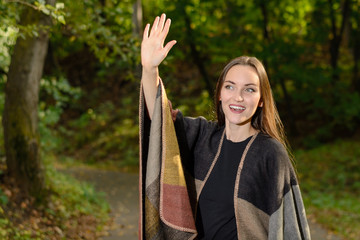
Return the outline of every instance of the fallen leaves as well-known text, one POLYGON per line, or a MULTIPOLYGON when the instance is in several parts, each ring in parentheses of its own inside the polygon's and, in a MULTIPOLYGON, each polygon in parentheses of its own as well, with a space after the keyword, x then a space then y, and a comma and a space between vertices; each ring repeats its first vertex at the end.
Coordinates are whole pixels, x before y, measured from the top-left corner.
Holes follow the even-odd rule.
POLYGON ((67 209, 66 203, 62 201, 62 196, 55 198, 49 197, 50 201, 46 204, 41 205, 37 205, 34 199, 25 195, 15 186, 14 181, 3 174, 0 180, 0 195, 7 199, 7 202, 1 202, 0 209, 0 239, 43 239, 52 240, 69 239, 76 240, 80 239, 95 240, 102 236, 106 235, 106 228, 98 228, 105 223, 100 219, 90 214, 85 214, 80 211, 72 210, 69 214, 69 209, 67 209))

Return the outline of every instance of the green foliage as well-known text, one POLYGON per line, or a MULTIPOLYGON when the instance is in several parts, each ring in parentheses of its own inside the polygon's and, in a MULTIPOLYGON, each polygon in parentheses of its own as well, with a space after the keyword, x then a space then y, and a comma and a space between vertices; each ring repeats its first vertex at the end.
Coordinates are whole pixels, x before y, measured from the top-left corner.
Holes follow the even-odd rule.
POLYGON ((8 68, 10 64, 10 56, 12 47, 15 43, 16 38, 17 34, 17 29, 16 29, 12 27, 8 27, 7 25, 1 25, 0 23, 0 82, 1 84, 0 91, 3 90, 3 84, 6 80, 6 76, 5 74, 8 70, 8 68))
POLYGON ((137 113, 137 92, 133 91, 137 73, 133 70, 138 66, 140 45, 138 36, 134 35, 131 18, 133 1, 92 1, 65 1, 65 7, 67 23, 65 28, 59 28, 54 34, 49 45, 54 46, 52 53, 56 62, 64 63, 52 69, 55 75, 59 71, 63 71, 69 80, 71 85, 81 87, 83 94, 79 100, 73 100, 66 110, 75 114, 75 118, 64 117, 62 125, 57 128, 59 135, 63 140, 59 151, 63 150, 71 154, 81 155, 83 162, 94 163, 109 161, 116 161, 116 165, 123 165, 132 162, 132 166, 137 163, 137 121, 132 120, 137 113), (77 64, 79 58, 82 65, 77 64), (129 149, 128 144, 134 146, 129 149))
MULTIPOLYGON (((301 139, 307 138, 308 147, 330 140, 342 133, 344 135, 351 134, 356 127, 359 120, 359 92, 353 89, 354 81, 358 81, 353 74, 353 57, 347 49, 345 38, 339 58, 338 69, 333 70, 330 65, 329 46, 332 34, 331 30, 330 7, 335 9, 336 26, 340 29, 341 21, 341 5, 320 0, 314 1, 305 0, 299 1, 290 0, 284 1, 229 1, 223 2, 209 1, 181 0, 176 1, 150 1, 144 4, 146 22, 151 22, 153 17, 165 11, 172 20, 172 28, 168 40, 175 39, 179 42, 170 53, 170 57, 161 71, 163 78, 174 79, 175 84, 167 84, 169 92, 179 93, 179 87, 176 83, 180 82, 188 87, 192 84, 204 89, 203 76, 196 75, 192 72, 198 67, 194 64, 195 59, 190 50, 190 41, 196 46, 200 59, 205 65, 206 70, 214 86, 220 70, 230 59, 240 55, 255 55, 266 64, 275 97, 285 126, 292 125, 296 128, 288 129, 289 135, 301 139), (185 17, 189 18, 192 34, 190 38, 185 22, 185 17), (341 81, 333 82, 333 71, 338 71, 341 81), (184 64, 188 66, 187 70, 179 66, 184 64), (171 60, 171 56, 175 56, 176 62, 171 60), (172 77, 174 71, 180 73, 172 77), (190 73, 193 79, 188 81, 190 73)), ((201 98, 201 92, 198 88, 196 92, 189 91, 179 98, 181 102, 173 102, 181 105, 182 109, 188 108, 186 98, 201 98)), ((351 4, 351 21, 356 32, 358 21, 357 14, 358 4, 351 4)), ((196 112, 191 111, 191 115, 200 115, 196 112)), ((354 42, 357 35, 353 33, 354 42)))
MULTIPOLYGON (((4 218, 3 219, 0 213, 0 235, 1 239, 6 240, 42 240, 44 235, 41 233, 32 233, 31 231, 18 228, 12 225, 12 224, 8 219, 4 218)), ((3 212, 3 211, 0 206, 0 211, 3 212)))
POLYGON ((9 0, 0 0, 0 13, 2 17, 0 19, 0 26, 4 27, 5 29, 10 28, 17 29, 17 35, 23 38, 28 37, 39 37, 39 31, 45 27, 43 26, 31 24, 24 26, 19 24, 20 15, 23 9, 27 8, 35 10, 47 15, 51 16, 54 22, 58 22, 65 25, 65 20, 64 3, 58 1, 55 6, 53 6, 46 4, 45 0, 33 1, 9 0))
MULTIPOLYGON (((298 153, 299 169, 307 202, 320 220, 341 232, 352 231, 348 224, 359 217, 349 213, 357 211, 356 196, 350 192, 359 190, 359 178, 354 169, 359 170, 353 162, 358 153, 345 143, 339 144, 345 149, 338 149, 336 145, 321 147, 324 143, 346 135, 357 134, 360 111, 360 90, 354 87, 359 80, 359 73, 355 74, 356 67, 360 66, 359 60, 355 62, 359 39, 359 4, 352 1, 348 22, 351 29, 341 42, 338 69, 332 69, 330 63, 330 41, 333 36, 331 25, 330 9, 334 10, 336 26, 339 30, 342 18, 340 2, 320 0, 251 1, 177 0, 143 1, 144 23, 152 23, 154 17, 164 12, 172 19, 172 26, 167 40, 177 39, 177 43, 159 69, 174 108, 178 108, 186 115, 197 116, 201 115, 213 120, 211 92, 206 91, 204 77, 196 64, 196 57, 203 64, 213 87, 223 66, 231 59, 240 55, 255 55, 265 63, 279 111, 286 127, 294 124, 297 129, 287 129, 288 134, 300 146, 317 149, 298 153), (338 73, 339 81, 334 81, 332 73, 338 73), (197 57, 191 44, 196 48, 197 57), (332 221, 326 222, 325 217, 332 221), (344 220, 343 224, 336 222, 344 220)), ((46 76, 43 80, 39 107, 39 125, 43 150, 48 153, 52 151, 62 154, 67 154, 86 163, 108 163, 121 167, 127 165, 136 166, 138 158, 138 128, 137 115, 140 51, 140 38, 132 33, 133 1, 98 0, 76 1, 64 0, 54 7, 46 6, 45 1, 31 1, 30 7, 49 15, 56 21, 51 33, 49 53, 45 68, 46 76)), ((25 6, 18 1, 0 0, 0 92, 4 90, 11 52, 20 28, 17 24, 21 10, 25 6)), ((36 26, 27 26, 24 31, 36 37, 37 31, 36 26)), ((3 107, 4 95, 0 93, 0 111, 3 107)))
MULTIPOLYGON (((104 102, 94 109, 90 109, 75 120, 68 122, 68 127, 61 132, 62 136, 66 139, 72 139, 72 141, 63 143, 64 150, 71 155, 81 156, 82 162, 93 164, 100 164, 106 162, 110 165, 119 167, 136 166, 138 162, 138 122, 132 118, 123 116, 131 116, 133 109, 126 107, 132 104, 132 99, 129 97, 123 100, 122 105, 116 106, 111 102, 104 102)), ((137 109, 137 105, 133 105, 134 108, 137 109)))
MULTIPOLYGON (((99 61, 104 67, 108 68, 112 66, 121 67, 124 63, 133 65, 135 61, 138 61, 137 57, 139 44, 137 38, 132 35, 132 24, 131 20, 132 8, 132 1, 98 1, 94 0, 86 1, 75 1, 66 0, 65 3, 66 18, 68 19, 66 33, 69 37, 70 44, 67 46, 71 49, 60 49, 63 51, 73 51, 72 47, 81 44, 87 45, 92 53, 96 56, 99 61)), ((63 36, 59 36, 60 39, 53 38, 53 40, 61 40, 57 43, 60 47, 63 43, 63 36)))
POLYGON ((5 219, 0 216, 0 235, 1 239, 6 240, 39 240, 43 239, 42 234, 40 233, 31 233, 30 231, 14 227, 8 219, 5 219))
POLYGON ((64 7, 64 3, 60 2, 58 2, 53 6, 45 3, 45 0, 38 0, 40 1, 35 1, 34 6, 35 9, 42 12, 43 13, 50 16, 54 19, 55 19, 62 24, 66 24, 64 16, 65 14, 64 10, 63 12, 64 7))
POLYGON ((54 127, 58 122, 62 113, 63 113, 63 109, 73 101, 78 100, 81 96, 81 90, 78 88, 70 86, 68 82, 65 78, 61 77, 57 80, 54 76, 50 78, 44 79, 41 80, 40 85, 41 90, 39 108, 39 130, 41 138, 41 145, 44 151, 50 152, 59 147, 62 142, 57 133, 54 129, 54 127))
MULTIPOLYGON (((0 126, 0 155, 4 156, 5 154, 4 144, 3 129, 2 124, 0 126)), ((0 91, 0 119, 2 123, 2 115, 2 114, 4 106, 5 99, 5 95, 0 91)), ((0 84, 1 87, 3 85, 1 84, 0 84)))
MULTIPOLYGON (((213 102, 211 98, 209 97, 209 93, 205 90, 204 89, 201 93, 200 97, 190 98, 185 99, 181 100, 181 105, 173 105, 174 109, 179 109, 182 113, 184 116, 188 116, 196 114, 196 116, 202 116, 210 120, 215 120, 215 115, 214 111, 213 102)), ((170 99, 178 99, 174 97, 170 99)))
POLYGON ((348 239, 357 239, 360 233, 360 206, 358 198, 360 191, 360 167, 358 163, 360 156, 360 141, 337 141, 337 142, 306 151, 297 151, 295 154, 297 161, 297 167, 305 203, 309 208, 310 213, 315 214, 317 220, 330 228, 330 229, 343 235, 348 239))
MULTIPOLYGON (((48 205, 34 208, 34 206, 18 206, 19 209, 13 209, 9 211, 9 205, 5 202, 1 202, 0 211, 0 235, 1 239, 12 240, 31 240, 49 239, 54 236, 55 232, 61 232, 65 235, 54 239, 75 239, 72 232, 68 233, 69 228, 75 227, 71 224, 78 224, 78 220, 84 216, 92 216, 97 225, 93 233, 100 233, 102 229, 109 219, 109 206, 104 197, 103 193, 95 191, 93 186, 79 181, 54 169, 53 164, 54 158, 50 155, 44 156, 46 165, 46 186, 49 193, 48 205), (27 207, 33 208, 27 213, 21 212, 26 210, 27 207), (21 217, 24 213, 26 217, 21 217), (34 221, 34 212, 36 213, 34 221)), ((1 189, 0 194, 0 199, 3 200, 3 193, 1 189)), ((13 194, 16 192, 12 188, 13 194)))
POLYGON ((71 218, 82 215, 82 214, 95 216, 95 217, 104 221, 108 220, 109 205, 108 204, 103 193, 95 190, 94 186, 84 182, 80 182, 72 177, 59 172, 52 167, 47 165, 46 177, 47 181, 47 185, 53 192, 50 200, 52 207, 47 208, 46 211, 54 217, 65 220, 71 218))
POLYGON ((0 188, 0 205, 2 206, 7 204, 8 202, 8 198, 0 188))

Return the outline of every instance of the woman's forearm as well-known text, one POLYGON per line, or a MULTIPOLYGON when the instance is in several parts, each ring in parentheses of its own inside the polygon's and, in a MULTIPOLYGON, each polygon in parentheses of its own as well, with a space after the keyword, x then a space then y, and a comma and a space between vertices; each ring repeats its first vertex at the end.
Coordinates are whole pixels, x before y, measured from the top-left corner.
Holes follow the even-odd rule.
POLYGON ((144 30, 143 38, 141 46, 141 61, 143 69, 142 72, 142 78, 141 80, 143 87, 146 105, 147 107, 150 119, 152 118, 159 80, 159 72, 158 67, 161 63, 166 57, 171 48, 176 44, 175 40, 170 41, 164 47, 164 42, 166 38, 170 28, 171 20, 169 19, 166 20, 166 15, 162 13, 161 17, 156 17, 153 24, 153 25, 150 31, 150 24, 147 24, 144 30))
POLYGON ((142 72, 142 74, 141 83, 143 87, 143 91, 146 105, 150 119, 152 119, 157 92, 159 81, 159 72, 157 66, 156 68, 148 69, 143 67, 142 72))

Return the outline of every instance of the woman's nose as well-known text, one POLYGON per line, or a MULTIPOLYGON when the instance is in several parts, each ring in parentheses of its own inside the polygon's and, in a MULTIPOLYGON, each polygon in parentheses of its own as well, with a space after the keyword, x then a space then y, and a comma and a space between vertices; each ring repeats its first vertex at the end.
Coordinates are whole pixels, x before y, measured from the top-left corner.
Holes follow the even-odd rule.
POLYGON ((244 100, 241 93, 238 93, 235 98, 236 98, 236 101, 242 102, 244 100))

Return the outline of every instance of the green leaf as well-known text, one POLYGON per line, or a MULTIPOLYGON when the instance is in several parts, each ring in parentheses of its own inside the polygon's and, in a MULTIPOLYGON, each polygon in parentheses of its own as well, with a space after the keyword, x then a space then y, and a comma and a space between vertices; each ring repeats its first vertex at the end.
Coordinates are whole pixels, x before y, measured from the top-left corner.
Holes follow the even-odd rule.
POLYGON ((57 3, 56 3, 55 7, 57 10, 64 9, 65 8, 65 4, 61 2, 57 3))
POLYGON ((51 11, 49 9, 45 8, 41 8, 41 10, 44 14, 49 15, 50 15, 51 11))

